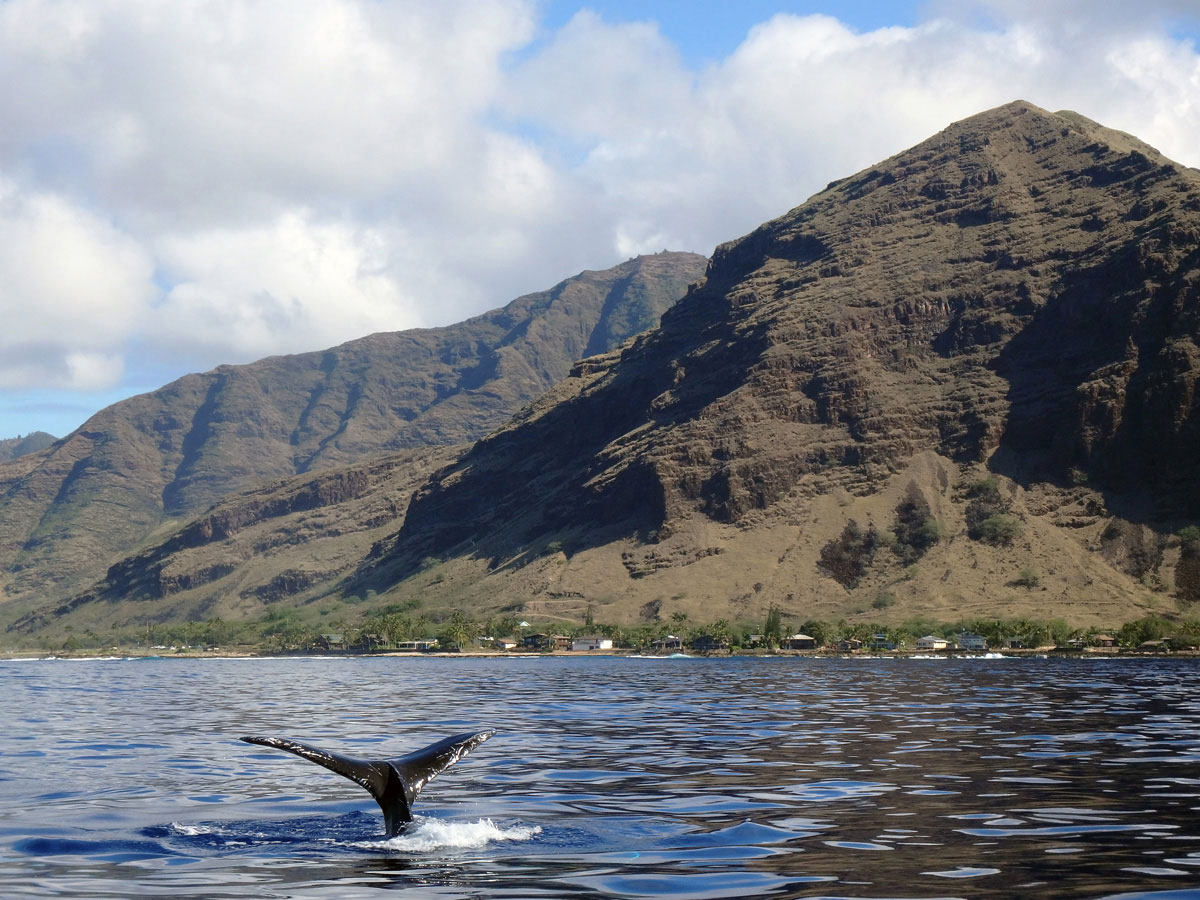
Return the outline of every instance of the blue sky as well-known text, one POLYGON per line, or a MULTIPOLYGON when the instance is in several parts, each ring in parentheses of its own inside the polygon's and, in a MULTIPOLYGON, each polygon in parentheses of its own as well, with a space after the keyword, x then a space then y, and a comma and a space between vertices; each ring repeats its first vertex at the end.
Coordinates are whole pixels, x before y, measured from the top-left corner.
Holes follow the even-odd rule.
MULTIPOLYGON (((920 3, 881 0, 847 0, 843 2, 771 2, 767 0, 747 0, 720 2, 642 2, 638 0, 614 0, 585 4, 610 21, 653 21, 667 39, 676 45, 688 65, 698 68, 728 56, 742 41, 753 26, 767 21, 779 13, 800 16, 815 14, 832 15, 860 32, 894 25, 911 26, 918 22, 920 3)), ((554 31, 565 25, 585 5, 568 0, 552 0, 544 5, 542 23, 545 30, 554 31)))
POLYGON ((42 429, 63 436, 108 403, 217 365, 324 348, 376 331, 449 324, 576 273, 665 248, 705 252, 798 204, 827 183, 910 146, 959 118, 1020 97, 1050 109, 1069 108, 1141 137, 1181 162, 1200 166, 1200 0, 923 0, 919 2, 572 2, 552 0, 237 0, 176 6, 128 0, 5 0, 0 5, 0 83, 23 86, 0 97, 0 438, 42 429))

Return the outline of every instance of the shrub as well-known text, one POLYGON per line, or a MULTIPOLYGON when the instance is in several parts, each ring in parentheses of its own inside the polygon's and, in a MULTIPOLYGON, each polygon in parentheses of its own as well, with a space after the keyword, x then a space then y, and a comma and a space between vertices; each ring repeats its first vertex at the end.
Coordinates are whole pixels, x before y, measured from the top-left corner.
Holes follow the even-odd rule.
POLYGON ((896 521, 892 530, 895 537, 894 550, 904 564, 911 564, 923 556, 940 538, 940 529, 937 522, 932 516, 930 507, 919 487, 914 482, 910 482, 904 497, 895 509, 896 521))
POLYGON ((974 482, 968 486, 967 493, 968 498, 984 500, 986 502, 998 503, 1003 501, 1000 489, 999 483, 995 477, 989 476, 974 482))
POLYGON ((1023 586, 1032 590, 1040 585, 1040 578, 1036 571, 1030 567, 1026 567, 1021 570, 1019 575, 1012 583, 1018 586, 1023 586))
POLYGON ((965 514, 968 535, 971 539, 997 545, 1011 544, 1021 530, 1020 522, 1008 514, 1012 502, 1003 495, 995 478, 990 477, 973 483, 968 489, 967 496, 972 498, 966 509, 965 514))
POLYGON ((881 591, 875 598, 872 603, 872 607, 877 610, 885 609, 894 605, 896 601, 892 593, 885 591, 881 591))
POLYGON ((1181 543, 1181 553, 1175 572, 1175 583, 1180 599, 1186 602, 1200 602, 1200 527, 1189 526, 1178 532, 1181 543))
POLYGON ((839 537, 828 543, 822 548, 818 567, 845 587, 852 588, 857 585, 868 569, 881 542, 880 536, 873 524, 864 531, 852 518, 847 524, 839 537))
POLYGON ((1010 545, 1021 532, 1021 523, 1014 517, 1002 514, 989 516, 979 524, 977 540, 994 545, 1010 545))

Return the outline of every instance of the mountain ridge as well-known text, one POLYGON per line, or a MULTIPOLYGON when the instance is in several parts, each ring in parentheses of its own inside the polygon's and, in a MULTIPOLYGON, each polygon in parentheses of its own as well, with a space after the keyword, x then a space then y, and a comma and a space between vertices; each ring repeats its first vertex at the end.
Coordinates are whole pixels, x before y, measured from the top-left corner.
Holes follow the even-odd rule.
POLYGON ((525 295, 500 308, 446 328, 375 334, 324 351, 281 357, 184 376, 154 392, 129 399, 102 410, 75 432, 43 451, 0 466, 0 581, 8 598, 63 591, 103 572, 108 563, 223 498, 270 480, 357 461, 369 455, 425 446, 458 444, 482 436, 563 375, 588 346, 607 346, 647 327, 702 273, 705 259, 695 254, 666 253, 639 257, 608 270, 584 272, 542 292, 525 295))
POLYGON ((43 450, 59 439, 48 433, 40 431, 35 431, 23 436, 6 439, 0 439, 0 463, 7 462, 23 456, 43 450))
MULTIPOLYGON (((796 208, 716 250, 702 279, 662 315, 658 328, 573 365, 563 379, 470 448, 403 472, 413 498, 392 521, 362 532, 355 560, 270 601, 301 605, 358 596, 441 615, 463 609, 550 622, 666 622, 672 619, 751 621, 775 606, 789 619, 960 618, 1006 614, 1110 625, 1148 614, 1184 615, 1200 599, 1199 548, 1184 527, 1200 522, 1200 474, 1192 463, 1200 431, 1200 173, 1171 162, 1138 140, 1070 112, 1051 113, 1019 100, 959 122, 910 149, 832 184, 796 208)), ((151 549, 144 568, 132 557, 65 616, 100 616, 104 600, 134 620, 226 596, 225 577, 252 593, 265 583, 238 570, 164 598, 162 577, 208 569, 245 552, 232 536, 175 554, 151 549), (164 602, 140 606, 126 602, 129 585, 164 602)), ((330 517, 353 518, 371 492, 330 507, 330 517)), ((263 605, 222 607, 247 616, 263 605)), ((288 511, 276 533, 297 527, 288 511)))

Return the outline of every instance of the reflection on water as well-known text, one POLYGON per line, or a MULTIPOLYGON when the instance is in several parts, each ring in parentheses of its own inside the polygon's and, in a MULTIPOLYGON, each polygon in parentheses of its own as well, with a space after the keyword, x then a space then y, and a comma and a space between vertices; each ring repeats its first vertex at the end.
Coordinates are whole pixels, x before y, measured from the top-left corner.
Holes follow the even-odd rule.
POLYGON ((366 897, 391 888, 431 897, 1142 897, 1166 900, 1200 895, 1200 664, 1192 661, 593 659, 384 659, 47 661, 0 663, 0 892, 7 896, 366 897), (425 789, 414 826, 394 840, 384 840, 378 808, 365 792, 310 763, 240 744, 243 733, 275 734, 363 755, 412 749, 455 732, 497 726, 498 735, 425 789))

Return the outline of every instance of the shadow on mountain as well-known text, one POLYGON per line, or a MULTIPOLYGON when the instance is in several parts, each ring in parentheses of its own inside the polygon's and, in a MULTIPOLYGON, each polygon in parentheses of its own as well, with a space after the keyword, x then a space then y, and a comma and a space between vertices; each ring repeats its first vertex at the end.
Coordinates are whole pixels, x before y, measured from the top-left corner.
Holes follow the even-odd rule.
POLYGON ((1200 507, 1200 472, 1194 464, 1200 442, 1200 360, 1193 358, 1200 333, 1200 307, 1194 274, 1200 262, 1194 239, 1169 223, 1141 228, 1135 238, 1107 254, 1102 262, 1065 274, 1058 291, 1000 353, 995 368, 1009 383, 1010 410, 992 469, 1027 486, 1044 479, 1063 485, 1088 482, 1104 491, 1111 510, 1136 521, 1169 520, 1200 507))
MULTIPOLYGON (((653 543, 668 518, 665 475, 653 453, 642 453, 654 436, 694 420, 706 406, 741 385, 766 345, 766 328, 756 327, 734 333, 735 323, 718 317, 698 333, 683 323, 698 311, 685 308, 664 317, 663 329, 640 339, 614 359, 582 361, 574 374, 585 375, 589 365, 610 365, 597 384, 556 402, 536 405, 513 425, 479 442, 459 461, 435 474, 413 497, 402 529, 386 545, 376 546, 364 587, 383 587, 418 570, 424 560, 462 556, 488 560, 490 569, 523 565, 549 552, 575 553, 627 537, 653 543), (680 380, 678 361, 687 354, 689 376, 680 380)), ((722 298, 694 295, 680 304, 722 304, 722 298)))

